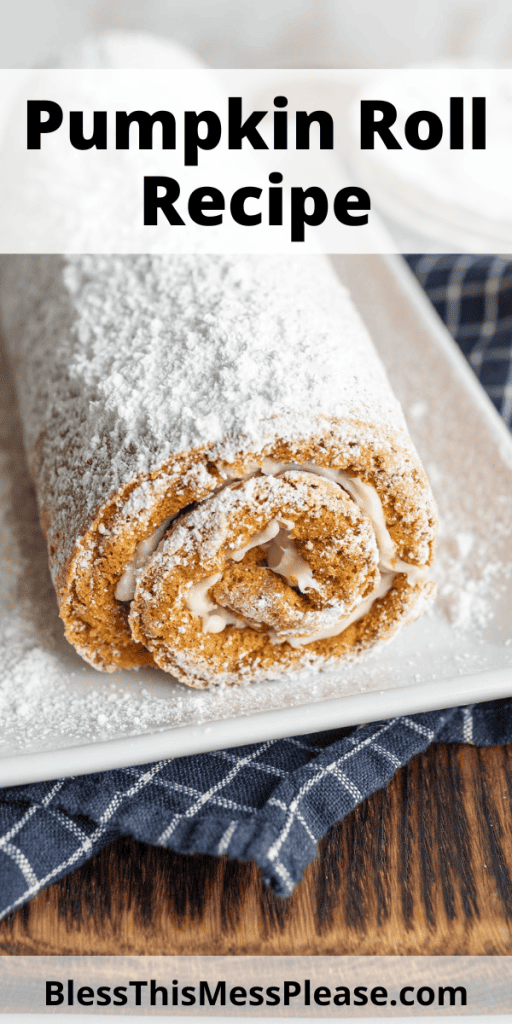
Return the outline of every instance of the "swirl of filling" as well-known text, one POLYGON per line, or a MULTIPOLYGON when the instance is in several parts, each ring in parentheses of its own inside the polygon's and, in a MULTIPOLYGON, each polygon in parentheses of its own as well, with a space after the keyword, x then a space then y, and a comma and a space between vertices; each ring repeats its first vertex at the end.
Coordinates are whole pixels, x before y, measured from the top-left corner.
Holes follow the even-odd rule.
MULTIPOLYGON (((178 675, 190 662, 216 664, 228 675, 250 663, 253 670, 268 652, 269 644, 273 647, 301 648, 328 637, 336 637, 370 610, 373 603, 386 594, 400 568, 393 559, 389 534, 379 536, 378 514, 368 514, 340 482, 310 468, 271 466, 245 480, 231 481, 196 507, 163 526, 169 530, 153 552, 128 569, 137 582, 125 595, 126 575, 118 587, 118 598, 132 598, 129 618, 132 635, 148 649, 159 666, 178 675)), ((406 565, 412 574, 419 569, 406 565)))

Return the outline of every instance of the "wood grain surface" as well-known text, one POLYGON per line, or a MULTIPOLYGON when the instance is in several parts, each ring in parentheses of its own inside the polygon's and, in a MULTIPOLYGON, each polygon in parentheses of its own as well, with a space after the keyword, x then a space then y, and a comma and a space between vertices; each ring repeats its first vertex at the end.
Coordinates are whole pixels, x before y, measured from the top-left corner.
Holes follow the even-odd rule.
POLYGON ((512 747, 481 749, 472 747, 436 745, 398 772, 387 788, 373 795, 327 835, 319 846, 319 855, 290 899, 282 900, 264 889, 261 873, 255 866, 207 856, 186 857, 124 839, 112 844, 82 868, 50 888, 0 924, 0 951, 3 955, 206 954, 295 954, 512 954, 512 747))

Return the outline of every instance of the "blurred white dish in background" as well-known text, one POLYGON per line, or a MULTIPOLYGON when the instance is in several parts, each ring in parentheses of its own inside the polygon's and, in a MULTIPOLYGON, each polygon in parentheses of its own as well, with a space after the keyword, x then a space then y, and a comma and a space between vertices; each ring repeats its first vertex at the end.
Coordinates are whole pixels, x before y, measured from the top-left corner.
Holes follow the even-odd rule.
MULTIPOLYGON (((67 45, 60 57, 58 63, 50 58, 44 64, 45 68, 94 69, 126 68, 135 69, 200 69, 205 67, 193 51, 170 40, 128 30, 112 30, 104 33, 87 35, 79 43, 67 45)), ((2 90, 0 94, 0 140, 18 93, 24 81, 30 81, 33 73, 29 68, 38 66, 38 62, 34 61, 27 69, 26 76, 10 80, 6 75, 2 79, 2 90)), ((4 57, 4 63, 0 62, 0 66, 9 67, 4 57)))
POLYGON ((435 68, 391 71, 378 76, 371 75, 354 102, 351 115, 352 147, 350 161, 362 185, 368 189, 376 207, 411 234, 421 235, 401 251, 432 251, 424 239, 435 240, 435 251, 452 251, 508 252, 512 246, 512 195, 510 184, 512 165, 512 70, 498 69, 478 70, 461 65, 458 69, 435 68), (380 138, 376 137, 375 150, 360 150, 360 122, 361 100, 378 100, 393 102, 399 114, 391 130, 403 147, 399 150, 387 150, 380 138), (412 111, 432 110, 441 117, 444 129, 443 138, 438 147, 428 150, 414 149, 404 141, 403 125, 412 111), (471 150, 471 97, 486 97, 487 125, 487 150, 471 150), (449 99, 464 96, 464 150, 449 149, 449 99))
POLYGON ((64 50, 58 66, 62 68, 77 69, 108 69, 112 68, 147 69, 183 69, 204 68, 204 65, 191 50, 171 40, 141 32, 118 30, 111 30, 107 32, 87 36, 77 44, 64 50))
POLYGON ((439 0, 390 0, 384 5, 378 0, 362 0, 349 6, 334 0, 261 0, 256 8, 251 0, 161 0, 81 0, 72 4, 67 0, 21 0, 4 6, 0 51, 0 67, 34 67, 88 33, 117 28, 159 33, 194 49, 212 67, 396 67, 439 59, 461 59, 477 52, 496 64, 512 57, 512 13, 508 0, 451 0, 450 4, 439 0))

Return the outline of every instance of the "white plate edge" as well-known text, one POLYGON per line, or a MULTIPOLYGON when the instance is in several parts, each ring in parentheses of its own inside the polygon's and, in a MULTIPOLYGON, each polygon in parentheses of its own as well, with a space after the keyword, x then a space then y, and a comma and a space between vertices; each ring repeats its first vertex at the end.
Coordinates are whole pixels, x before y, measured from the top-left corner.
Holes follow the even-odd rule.
POLYGON ((191 725, 153 733, 50 751, 6 757, 0 762, 0 785, 6 787, 144 764, 232 747, 235 735, 237 747, 286 737, 353 725, 502 698, 512 695, 512 669, 507 668, 439 681, 437 685, 430 682, 342 697, 224 720, 207 726, 191 725))

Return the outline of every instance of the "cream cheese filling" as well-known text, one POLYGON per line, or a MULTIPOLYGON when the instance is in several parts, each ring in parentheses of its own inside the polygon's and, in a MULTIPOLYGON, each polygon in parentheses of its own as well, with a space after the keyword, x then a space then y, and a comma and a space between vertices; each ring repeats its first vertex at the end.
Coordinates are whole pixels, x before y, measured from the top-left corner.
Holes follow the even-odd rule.
POLYGON ((228 556, 232 560, 240 562, 248 551, 255 547, 261 547, 266 554, 268 568, 284 577, 290 585, 295 586, 302 592, 308 589, 321 590, 321 586, 314 578, 310 567, 296 549, 293 539, 289 536, 289 532, 294 526, 293 522, 271 519, 266 528, 262 531, 254 535, 249 543, 228 556))
POLYGON ((291 586, 296 586, 303 593, 307 590, 314 590, 321 591, 321 586, 314 578, 311 568, 298 552, 294 542, 288 531, 293 527, 294 523, 286 523, 280 526, 278 522, 278 530, 272 540, 260 545, 265 553, 268 567, 273 571, 283 576, 291 586))
POLYGON ((174 516, 164 520, 150 536, 137 544, 133 558, 128 563, 116 586, 115 595, 116 599, 122 601, 129 601, 133 599, 135 592, 137 571, 143 568, 146 564, 165 534, 169 526, 175 517, 174 516))
POLYGON ((208 592, 222 577, 222 573, 216 573, 191 586, 187 595, 187 603, 191 612, 202 619, 203 627, 203 632, 214 633, 220 632, 228 625, 232 625, 238 629, 247 626, 246 620, 238 616, 227 609, 217 605, 208 596, 208 592))
MULTIPOLYGON (((348 493, 357 505, 371 520, 379 552, 380 581, 372 593, 347 615, 312 634, 294 637, 283 637, 271 630, 268 635, 273 643, 286 642, 295 648, 326 638, 338 635, 369 612, 374 602, 389 592, 397 573, 405 573, 411 586, 428 578, 428 566, 413 566, 397 556, 396 548, 387 528, 380 497, 373 486, 351 476, 344 471, 321 467, 313 463, 282 463, 266 458, 260 468, 264 475, 275 475, 294 470, 311 473, 334 481, 348 493)), ((228 555, 229 559, 238 562, 254 547, 261 547, 265 553, 269 569, 283 576, 291 586, 296 586, 303 594, 309 589, 321 590, 308 564, 299 554, 289 533, 294 523, 272 519, 263 530, 253 536, 248 544, 228 555)), ((189 610, 202 621, 202 632, 207 633, 219 633, 228 625, 238 628, 254 625, 208 598, 208 592, 223 576, 218 572, 190 586, 186 599, 189 610)), ((143 569, 158 546, 175 516, 165 521, 147 538, 137 545, 134 556, 127 565, 116 586, 115 595, 118 600, 129 601, 134 597, 138 571, 143 569)))
MULTIPOLYGON (((272 518, 264 530, 254 535, 248 544, 228 555, 229 560, 240 562, 248 551, 255 547, 260 547, 266 552, 268 568, 284 576, 289 584, 297 587, 303 592, 307 589, 322 589, 315 579, 309 566, 296 550, 295 545, 286 528, 292 529, 293 523, 286 522, 285 528, 276 520, 272 518)), ((187 604, 191 613, 201 618, 203 633, 220 633, 228 624, 240 629, 249 625, 246 619, 216 604, 208 596, 208 590, 222 579, 222 572, 210 576, 191 586, 187 594, 187 604)))

